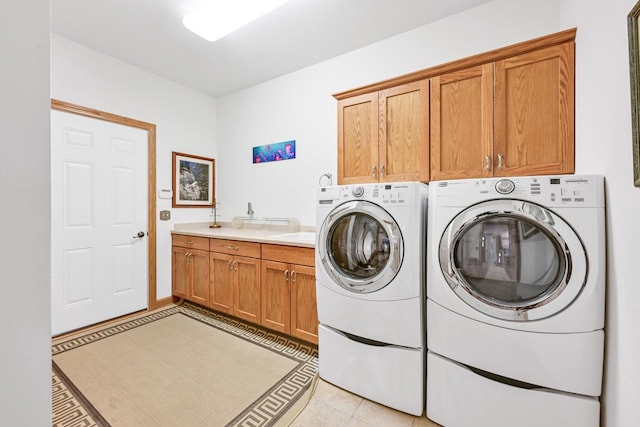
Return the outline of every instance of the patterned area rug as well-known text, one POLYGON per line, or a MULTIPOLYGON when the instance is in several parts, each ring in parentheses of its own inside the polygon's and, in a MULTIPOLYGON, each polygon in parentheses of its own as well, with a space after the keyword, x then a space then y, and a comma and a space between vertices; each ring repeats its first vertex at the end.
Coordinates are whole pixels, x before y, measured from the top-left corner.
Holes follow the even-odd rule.
POLYGON ((53 426, 100 426, 181 425, 271 426, 288 425, 305 405, 317 378, 318 354, 316 348, 263 329, 186 302, 185 303, 108 326, 54 341, 52 346, 53 426), (139 367, 135 367, 138 350, 148 348, 139 367), (163 340, 171 341, 164 348, 163 340))

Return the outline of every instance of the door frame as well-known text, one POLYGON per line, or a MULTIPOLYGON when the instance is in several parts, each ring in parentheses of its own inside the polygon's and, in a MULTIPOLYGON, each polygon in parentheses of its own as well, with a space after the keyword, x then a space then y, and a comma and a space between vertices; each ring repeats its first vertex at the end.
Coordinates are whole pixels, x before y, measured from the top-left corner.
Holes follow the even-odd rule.
POLYGON ((146 130, 148 135, 148 239, 148 295, 147 310, 153 310, 165 304, 173 302, 172 296, 162 301, 157 301, 156 272, 156 181, 156 125, 122 116, 77 105, 55 99, 51 99, 51 109, 80 115, 140 129, 146 130))

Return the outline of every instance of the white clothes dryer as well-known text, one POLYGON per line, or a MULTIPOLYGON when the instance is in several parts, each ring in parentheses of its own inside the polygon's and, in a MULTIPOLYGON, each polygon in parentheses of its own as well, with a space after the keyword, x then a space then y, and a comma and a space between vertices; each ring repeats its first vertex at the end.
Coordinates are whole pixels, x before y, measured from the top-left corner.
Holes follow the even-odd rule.
POLYGON ((317 210, 316 273, 316 289, 319 320, 319 373, 323 379, 362 396, 405 412, 421 415, 424 407, 425 331, 424 327, 425 287, 424 262, 428 185, 416 182, 405 182, 327 187, 319 189, 317 210))
POLYGON ((447 397, 482 399, 486 420, 477 425, 563 425, 567 418, 574 417, 573 425, 598 425, 604 351, 605 245, 604 179, 600 176, 541 176, 431 182, 429 196, 427 264, 427 327, 428 367, 427 394, 435 397, 427 401, 427 412, 433 420, 448 426, 467 425, 470 415, 446 403, 447 397), (511 410, 501 412, 507 394, 511 410), (548 404, 551 412, 539 410, 548 404))

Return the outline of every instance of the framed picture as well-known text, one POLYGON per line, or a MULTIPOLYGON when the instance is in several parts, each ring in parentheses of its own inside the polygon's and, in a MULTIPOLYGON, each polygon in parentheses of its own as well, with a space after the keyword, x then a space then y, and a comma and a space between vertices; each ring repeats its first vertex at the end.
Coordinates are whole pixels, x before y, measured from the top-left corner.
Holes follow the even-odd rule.
POLYGON ((172 152, 172 190, 173 194, 172 199, 172 206, 193 208, 213 206, 215 183, 214 179, 215 171, 215 160, 213 159, 176 152, 172 152))
POLYGON ((295 159, 296 155, 296 140, 291 140, 260 146, 255 146, 252 151, 253 163, 264 163, 268 162, 295 159))
POLYGON ((640 100, 640 58, 639 35, 638 31, 640 15, 640 1, 637 2, 627 17, 629 44, 630 80, 631 98, 632 126, 633 160, 634 182, 635 187, 640 187, 640 108, 639 104, 640 100))

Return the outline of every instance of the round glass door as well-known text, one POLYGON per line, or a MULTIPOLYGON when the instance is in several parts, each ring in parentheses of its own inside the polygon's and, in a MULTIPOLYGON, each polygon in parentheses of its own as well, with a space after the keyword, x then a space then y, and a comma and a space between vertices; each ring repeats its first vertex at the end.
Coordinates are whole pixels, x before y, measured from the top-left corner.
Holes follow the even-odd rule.
POLYGON ((390 215, 378 205, 364 201, 351 201, 337 207, 326 219, 320 230, 319 249, 322 265, 337 284, 350 291, 360 293, 369 293, 382 289, 391 282, 399 270, 402 262, 403 246, 399 227, 390 215))
POLYGON ((577 235, 563 220, 544 208, 534 204, 520 201, 498 200, 477 205, 466 210, 450 224, 441 241, 440 250, 440 265, 450 286, 458 296, 475 309, 497 318, 523 321, 543 318, 558 312, 572 302, 579 293, 586 280, 586 258, 579 264, 585 266, 582 272, 574 271, 574 256, 585 258, 584 249, 577 235))

